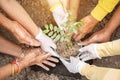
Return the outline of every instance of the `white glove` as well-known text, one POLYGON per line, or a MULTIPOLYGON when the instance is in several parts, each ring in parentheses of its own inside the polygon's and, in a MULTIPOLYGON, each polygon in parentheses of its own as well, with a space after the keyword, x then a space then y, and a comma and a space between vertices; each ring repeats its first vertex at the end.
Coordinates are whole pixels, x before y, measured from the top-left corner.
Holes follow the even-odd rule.
POLYGON ((92 59, 96 59, 97 58, 101 59, 101 58, 98 53, 96 49, 97 44, 91 44, 89 45, 79 49, 80 53, 79 52, 80 58, 82 61, 86 61, 92 59))
POLYGON ((68 70, 69 72, 73 73, 77 73, 81 72, 82 69, 86 63, 79 60, 79 57, 70 57, 70 62, 68 62, 62 58, 60 58, 60 59, 65 66, 68 70))
POLYGON ((57 57, 58 55, 52 50, 54 49, 55 51, 57 47, 56 46, 56 45, 53 40, 44 34, 41 29, 40 29, 38 34, 35 38, 41 42, 41 47, 44 51, 48 52, 52 55, 57 57))
POLYGON ((65 30, 65 28, 60 25, 65 24, 66 24, 66 23, 68 20, 68 13, 65 12, 62 5, 59 6, 52 11, 53 16, 56 22, 60 29, 65 30))

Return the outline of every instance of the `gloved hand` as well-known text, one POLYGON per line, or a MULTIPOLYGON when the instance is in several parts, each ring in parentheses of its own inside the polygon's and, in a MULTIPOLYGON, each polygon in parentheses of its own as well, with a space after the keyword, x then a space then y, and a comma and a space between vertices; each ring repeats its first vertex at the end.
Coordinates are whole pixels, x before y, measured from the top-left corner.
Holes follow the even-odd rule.
POLYGON ((101 58, 98 53, 96 49, 97 44, 91 44, 89 45, 79 49, 80 53, 79 52, 80 58, 82 61, 86 61, 92 59, 96 59, 97 58, 101 59, 101 58))
POLYGON ((79 57, 70 57, 70 62, 68 62, 62 58, 60 58, 60 59, 65 66, 68 70, 69 72, 74 73, 79 73, 82 69, 86 63, 79 60, 79 57))
POLYGON ((38 34, 35 38, 41 42, 41 48, 45 51, 49 53, 54 56, 58 57, 58 55, 52 50, 54 49, 55 51, 57 47, 56 46, 56 45, 53 40, 43 33, 41 29, 40 29, 38 34))
MULTIPOLYGON (((65 30, 65 28, 61 26, 61 25, 65 24, 68 20, 68 13, 66 13, 62 5, 62 4, 59 3, 55 5, 57 5, 59 4, 59 6, 58 6, 54 9, 51 8, 52 13, 55 20, 60 29, 65 30)), ((54 6, 53 5, 53 7, 54 7, 54 6)))

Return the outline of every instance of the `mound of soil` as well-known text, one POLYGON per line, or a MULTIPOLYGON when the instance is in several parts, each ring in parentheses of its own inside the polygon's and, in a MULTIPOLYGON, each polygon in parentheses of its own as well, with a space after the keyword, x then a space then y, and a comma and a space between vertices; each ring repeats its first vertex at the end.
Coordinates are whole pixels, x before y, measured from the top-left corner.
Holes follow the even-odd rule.
POLYGON ((57 45, 57 51, 59 55, 66 59, 69 59, 71 55, 72 56, 77 56, 78 52, 80 47, 76 44, 73 44, 73 45, 69 47, 67 45, 70 43, 62 42, 58 42, 57 45), (63 46, 64 46, 64 47, 63 48, 63 46))

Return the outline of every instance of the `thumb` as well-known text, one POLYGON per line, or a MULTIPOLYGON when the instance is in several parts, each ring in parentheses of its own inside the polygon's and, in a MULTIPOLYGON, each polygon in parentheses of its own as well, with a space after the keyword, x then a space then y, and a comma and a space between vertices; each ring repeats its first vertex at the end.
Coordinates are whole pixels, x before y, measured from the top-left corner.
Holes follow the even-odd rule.
POLYGON ((38 41, 34 39, 32 39, 30 45, 33 46, 40 46, 41 43, 38 41))
POLYGON ((66 66, 68 66, 69 63, 65 60, 62 58, 60 58, 61 62, 66 66))

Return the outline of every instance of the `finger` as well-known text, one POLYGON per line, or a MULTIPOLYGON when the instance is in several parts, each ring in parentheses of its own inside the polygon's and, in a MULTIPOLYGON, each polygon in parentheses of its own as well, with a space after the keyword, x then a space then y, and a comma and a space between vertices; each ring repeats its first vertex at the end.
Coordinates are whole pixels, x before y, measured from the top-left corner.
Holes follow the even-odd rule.
POLYGON ((52 67, 53 67, 57 66, 53 63, 46 60, 44 61, 43 62, 43 63, 48 65, 52 67))
POLYGON ((36 40, 32 37, 27 37, 26 36, 25 41, 29 43, 29 45, 34 46, 40 46, 40 42, 36 40))
POLYGON ((40 46, 40 42, 36 40, 33 38, 34 39, 30 39, 32 40, 30 44, 32 46, 40 46))
POLYGON ((51 47, 49 50, 49 52, 52 56, 59 57, 59 55, 54 51, 53 50, 51 47))
POLYGON ((54 62, 56 63, 60 62, 59 61, 57 58, 49 57, 46 59, 54 62))
POLYGON ((37 65, 48 71, 49 71, 49 68, 45 66, 45 65, 41 63, 37 63, 36 65, 37 65))
POLYGON ((91 43, 89 40, 89 39, 86 40, 79 43, 78 44, 79 46, 83 45, 87 45, 91 43))
POLYGON ((40 62, 44 61, 46 59, 48 59, 46 58, 50 56, 50 54, 42 54, 38 56, 36 60, 38 60, 40 62))
POLYGON ((66 66, 70 64, 65 60, 62 58, 60 58, 61 62, 66 66))
POLYGON ((82 55, 84 53, 87 51, 86 47, 82 47, 84 48, 80 48, 79 51, 82 55))
POLYGON ((79 41, 81 39, 85 36, 85 34, 81 32, 78 32, 80 33, 74 36, 75 41, 79 41))
POLYGON ((80 56, 80 59, 82 59, 90 55, 86 54, 88 53, 84 53, 84 54, 80 56))
POLYGON ((88 56, 88 57, 83 58, 82 61, 87 61, 92 59, 88 56))
POLYGON ((56 50, 57 48, 56 44, 53 42, 53 44, 52 42, 50 46, 54 49, 56 50))

